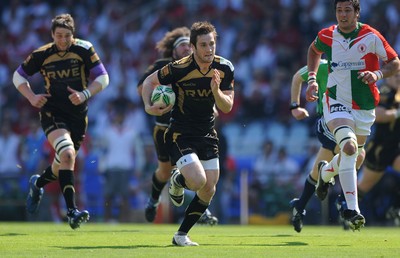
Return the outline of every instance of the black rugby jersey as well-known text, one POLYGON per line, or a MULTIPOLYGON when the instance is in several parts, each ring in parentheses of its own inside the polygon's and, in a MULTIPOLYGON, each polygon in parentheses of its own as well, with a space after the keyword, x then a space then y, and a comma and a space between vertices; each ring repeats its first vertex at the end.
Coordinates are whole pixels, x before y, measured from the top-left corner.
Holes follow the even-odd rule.
POLYGON ((213 96, 210 85, 213 73, 213 69, 219 70, 221 78, 220 88, 222 91, 229 90, 233 90, 234 68, 230 61, 222 57, 216 55, 210 67, 209 71, 205 74, 201 73, 199 67, 195 61, 193 55, 188 56, 169 64, 160 69, 158 73, 158 78, 161 84, 171 84, 176 96, 175 104, 171 112, 171 126, 183 133, 189 135, 204 135, 213 130, 215 117, 213 108, 215 104, 214 96, 213 96))
POLYGON ((68 97, 71 93, 67 90, 67 86, 78 91, 84 90, 88 85, 90 69, 102 63, 90 42, 75 38, 70 48, 66 51, 59 51, 54 43, 50 43, 43 46, 34 51, 24 62, 21 67, 28 76, 31 76, 38 72, 42 74, 44 81, 45 91, 51 95, 48 99, 47 103, 41 109, 45 111, 68 114, 69 117, 81 118, 86 116, 87 112, 87 101, 77 106, 72 104, 68 97))
MULTIPOLYGON (((148 76, 154 72, 160 69, 164 66, 174 60, 171 58, 162 58, 164 59, 159 59, 155 61, 155 63, 149 66, 146 70, 142 77, 140 79, 137 86, 139 87, 139 86, 143 84, 144 81, 147 77, 148 76)), ((155 120, 157 124, 168 126, 169 122, 171 116, 170 113, 167 113, 161 116, 155 116, 155 120)))
MULTIPOLYGON (((397 119, 389 123, 375 123, 375 132, 372 140, 376 143, 384 143, 393 146, 397 149, 400 139, 400 119, 397 119)), ((383 85, 380 89, 380 101, 378 105, 383 107, 387 109, 398 109, 400 104, 400 92, 396 95, 397 91, 389 86, 383 85)))

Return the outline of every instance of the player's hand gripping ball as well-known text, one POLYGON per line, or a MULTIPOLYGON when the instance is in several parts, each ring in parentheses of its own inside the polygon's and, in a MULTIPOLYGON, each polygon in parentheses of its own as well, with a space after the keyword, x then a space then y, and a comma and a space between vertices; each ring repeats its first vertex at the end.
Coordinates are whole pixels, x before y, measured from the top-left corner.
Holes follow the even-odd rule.
POLYGON ((175 102, 176 97, 174 92, 171 87, 164 85, 158 85, 153 91, 151 97, 151 101, 153 105, 155 105, 159 106, 163 108, 169 105, 173 105, 175 102))

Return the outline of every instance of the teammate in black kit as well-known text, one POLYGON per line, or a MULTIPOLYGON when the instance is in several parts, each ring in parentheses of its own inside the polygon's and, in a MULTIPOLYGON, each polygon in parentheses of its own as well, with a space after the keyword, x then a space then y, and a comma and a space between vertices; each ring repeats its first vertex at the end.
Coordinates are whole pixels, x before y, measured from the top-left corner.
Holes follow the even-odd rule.
POLYGON ((227 113, 232 109, 234 94, 233 88, 234 68, 230 61, 215 55, 217 34, 214 26, 207 22, 196 22, 191 26, 190 41, 193 54, 167 65, 152 74, 144 81, 142 94, 146 112, 152 115, 163 115, 172 109, 170 124, 165 135, 165 139, 171 159, 171 163, 178 166, 171 175, 169 192, 172 202, 177 206, 182 206, 184 199, 184 188, 194 190, 196 194, 186 209, 183 221, 173 238, 173 244, 180 246, 198 246, 196 242, 191 241, 187 234, 209 205, 215 192, 219 176, 218 145, 218 137, 214 127, 215 116, 214 111, 215 106, 222 112, 227 113), (151 104, 150 97, 154 88, 159 84, 166 85, 171 85, 176 95, 176 101, 174 105, 163 108, 151 104))
MULTIPOLYGON (((158 159, 158 167, 152 177, 152 184, 151 195, 145 209, 145 216, 147 221, 153 222, 157 213, 157 208, 160 202, 160 196, 163 189, 171 176, 172 167, 164 141, 164 134, 168 126, 170 118, 170 113, 167 113, 161 116, 155 116, 155 125, 153 131, 153 137, 158 159)), ((143 81, 151 74, 169 63, 169 62, 180 59, 191 54, 192 53, 189 41, 190 30, 186 27, 179 27, 166 33, 164 37, 157 43, 156 48, 163 56, 163 58, 156 60, 155 63, 149 66, 138 83, 138 93, 141 95, 143 81)), ((219 220, 208 211, 204 213, 198 223, 215 225, 219 220)))
POLYGON ((75 158, 82 142, 83 142, 87 128, 88 99, 102 90, 109 84, 109 78, 107 72, 90 42, 74 38, 75 27, 73 17, 69 14, 62 14, 57 16, 52 20, 51 33, 54 41, 43 46, 32 52, 26 60, 18 67, 13 76, 13 83, 20 93, 35 107, 40 109, 39 115, 43 130, 56 153, 53 163, 40 175, 33 175, 29 182, 29 192, 27 200, 27 211, 32 214, 37 211, 44 191, 43 187, 50 182, 58 179, 67 207, 67 216, 72 229, 78 228, 82 222, 86 222, 89 218, 89 211, 78 211, 75 201, 74 171, 75 158), (45 93, 43 94, 33 92, 29 85, 28 78, 38 72, 42 73, 44 80, 45 93))

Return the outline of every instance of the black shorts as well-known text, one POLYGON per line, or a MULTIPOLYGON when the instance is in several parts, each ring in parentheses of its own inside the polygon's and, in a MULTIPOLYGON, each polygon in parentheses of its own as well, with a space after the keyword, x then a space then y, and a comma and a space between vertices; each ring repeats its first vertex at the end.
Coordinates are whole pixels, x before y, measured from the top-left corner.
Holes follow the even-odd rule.
POLYGON ((367 145, 366 151, 366 155, 364 163, 366 167, 377 172, 385 172, 386 168, 392 165, 395 159, 400 153, 399 146, 388 143, 376 143, 372 138, 367 145))
POLYGON ((200 160, 210 160, 219 157, 219 151, 218 147, 219 141, 216 131, 211 132, 204 136, 184 135, 172 130, 168 128, 165 135, 165 140, 171 159, 171 164, 176 166, 176 162, 183 156, 192 153, 196 153, 200 160))
POLYGON ((53 131, 59 129, 65 129, 69 131, 71 136, 72 142, 73 140, 75 150, 79 150, 80 147, 85 137, 86 129, 87 131, 88 122, 87 115, 84 119, 76 120, 70 119, 68 116, 50 112, 40 111, 40 119, 41 125, 46 136, 53 131))
POLYGON ((169 162, 169 156, 168 151, 166 145, 164 141, 164 134, 167 128, 166 126, 156 125, 155 125, 153 129, 153 140, 154 142, 157 155, 159 161, 164 162, 169 162))
POLYGON ((318 120, 316 124, 316 131, 317 137, 320 142, 321 143, 323 148, 327 149, 332 151, 333 154, 335 154, 334 152, 336 145, 336 141, 333 135, 329 130, 323 117, 321 116, 318 120))

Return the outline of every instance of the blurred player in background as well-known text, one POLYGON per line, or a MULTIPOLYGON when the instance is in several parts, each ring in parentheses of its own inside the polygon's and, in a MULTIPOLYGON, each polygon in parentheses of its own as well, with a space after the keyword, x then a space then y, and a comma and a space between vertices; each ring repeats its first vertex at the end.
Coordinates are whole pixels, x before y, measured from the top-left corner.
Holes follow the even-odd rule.
POLYGON ((143 83, 142 95, 146 112, 152 115, 161 115, 172 110, 170 124, 164 136, 171 159, 172 165, 177 165, 178 169, 174 169, 170 181, 169 195, 175 206, 181 206, 184 202, 184 188, 192 190, 197 193, 186 208, 184 218, 178 230, 173 237, 172 243, 179 246, 199 246, 189 238, 188 233, 208 207, 215 193, 219 175, 219 167, 218 138, 215 128, 215 118, 214 105, 222 112, 227 113, 231 111, 233 105, 234 95, 233 87, 234 69, 230 61, 222 57, 215 55, 217 33, 214 26, 207 22, 196 22, 191 26, 190 39, 193 54, 175 62, 170 63, 147 77, 143 83), (154 87, 161 85, 171 85, 176 95, 176 101, 174 105, 163 108, 151 104, 150 97, 154 87))
POLYGON ((18 91, 30 102, 33 107, 39 108, 40 121, 44 132, 56 153, 53 163, 45 169, 42 175, 33 175, 29 181, 29 193, 27 199, 27 211, 34 214, 37 210, 44 192, 43 187, 47 184, 58 179, 66 204, 69 224, 72 229, 78 228, 81 224, 89 219, 89 212, 85 210, 79 211, 75 202, 74 167, 77 153, 85 137, 87 126, 88 99, 104 89, 109 84, 109 78, 106 70, 90 42, 74 38, 75 28, 73 17, 69 14, 59 14, 52 20, 51 31, 53 42, 47 44, 32 52, 29 56, 17 69, 14 73, 13 82, 18 91), (39 71, 44 79, 44 87, 45 93, 37 93, 33 92, 27 79, 39 71))
POLYGON ((309 70, 308 75, 308 87, 306 91, 306 101, 316 101, 319 97, 314 93, 319 91, 316 76, 320 60, 324 52, 328 58, 329 70, 326 93, 323 98, 323 115, 329 129, 333 134, 341 151, 329 162, 323 160, 318 164, 319 174, 316 190, 316 194, 321 200, 325 198, 328 190, 331 178, 338 174, 348 207, 343 212, 343 217, 349 222, 349 226, 354 230, 359 229, 365 224, 365 218, 360 212, 357 197, 357 180, 356 161, 358 154, 363 147, 370 132, 371 127, 375 120, 375 108, 379 101, 379 94, 376 82, 380 79, 391 76, 399 72, 400 62, 397 54, 380 33, 369 25, 358 22, 360 15, 360 0, 334 0, 334 6, 336 14, 337 24, 321 30, 310 46, 308 52, 307 65, 309 70), (385 62, 380 68, 380 59, 385 62))
MULTIPOLYGON (((316 111, 318 118, 316 125, 316 134, 321 144, 313 165, 312 169, 305 182, 302 194, 301 194, 300 198, 294 198, 290 203, 290 205, 293 209, 292 224, 296 232, 301 232, 303 225, 303 219, 306 214, 305 207, 315 192, 315 188, 318 177, 318 163, 322 160, 330 160, 337 154, 339 150, 334 137, 328 129, 323 117, 322 99, 326 89, 328 74, 328 63, 326 59, 321 59, 316 77, 316 80, 318 84, 318 97, 316 111)), ((308 80, 308 70, 307 66, 303 66, 293 75, 291 86, 291 100, 290 109, 292 114, 297 120, 301 120, 305 118, 309 117, 308 111, 300 106, 300 97, 302 84, 308 80)), ((357 162, 358 169, 362 163, 364 155, 364 149, 359 156, 357 162)))
MULTIPOLYGON (((148 222, 153 222, 156 216, 162 190, 170 178, 173 167, 171 164, 164 140, 164 134, 169 124, 170 118, 171 116, 169 112, 160 116, 155 116, 155 125, 153 131, 153 137, 158 159, 158 167, 152 177, 152 182, 151 195, 145 209, 145 217, 148 222)), ((166 33, 164 37, 156 44, 156 49, 162 54, 163 58, 156 60, 155 63, 149 66, 138 83, 138 92, 141 97, 142 85, 147 76, 160 69, 167 64, 172 61, 178 60, 192 53, 189 40, 190 32, 189 28, 185 27, 179 27, 166 33)), ((218 223, 217 217, 211 215, 210 211, 206 210, 206 211, 198 222, 201 223, 214 225, 214 224, 218 223)))

